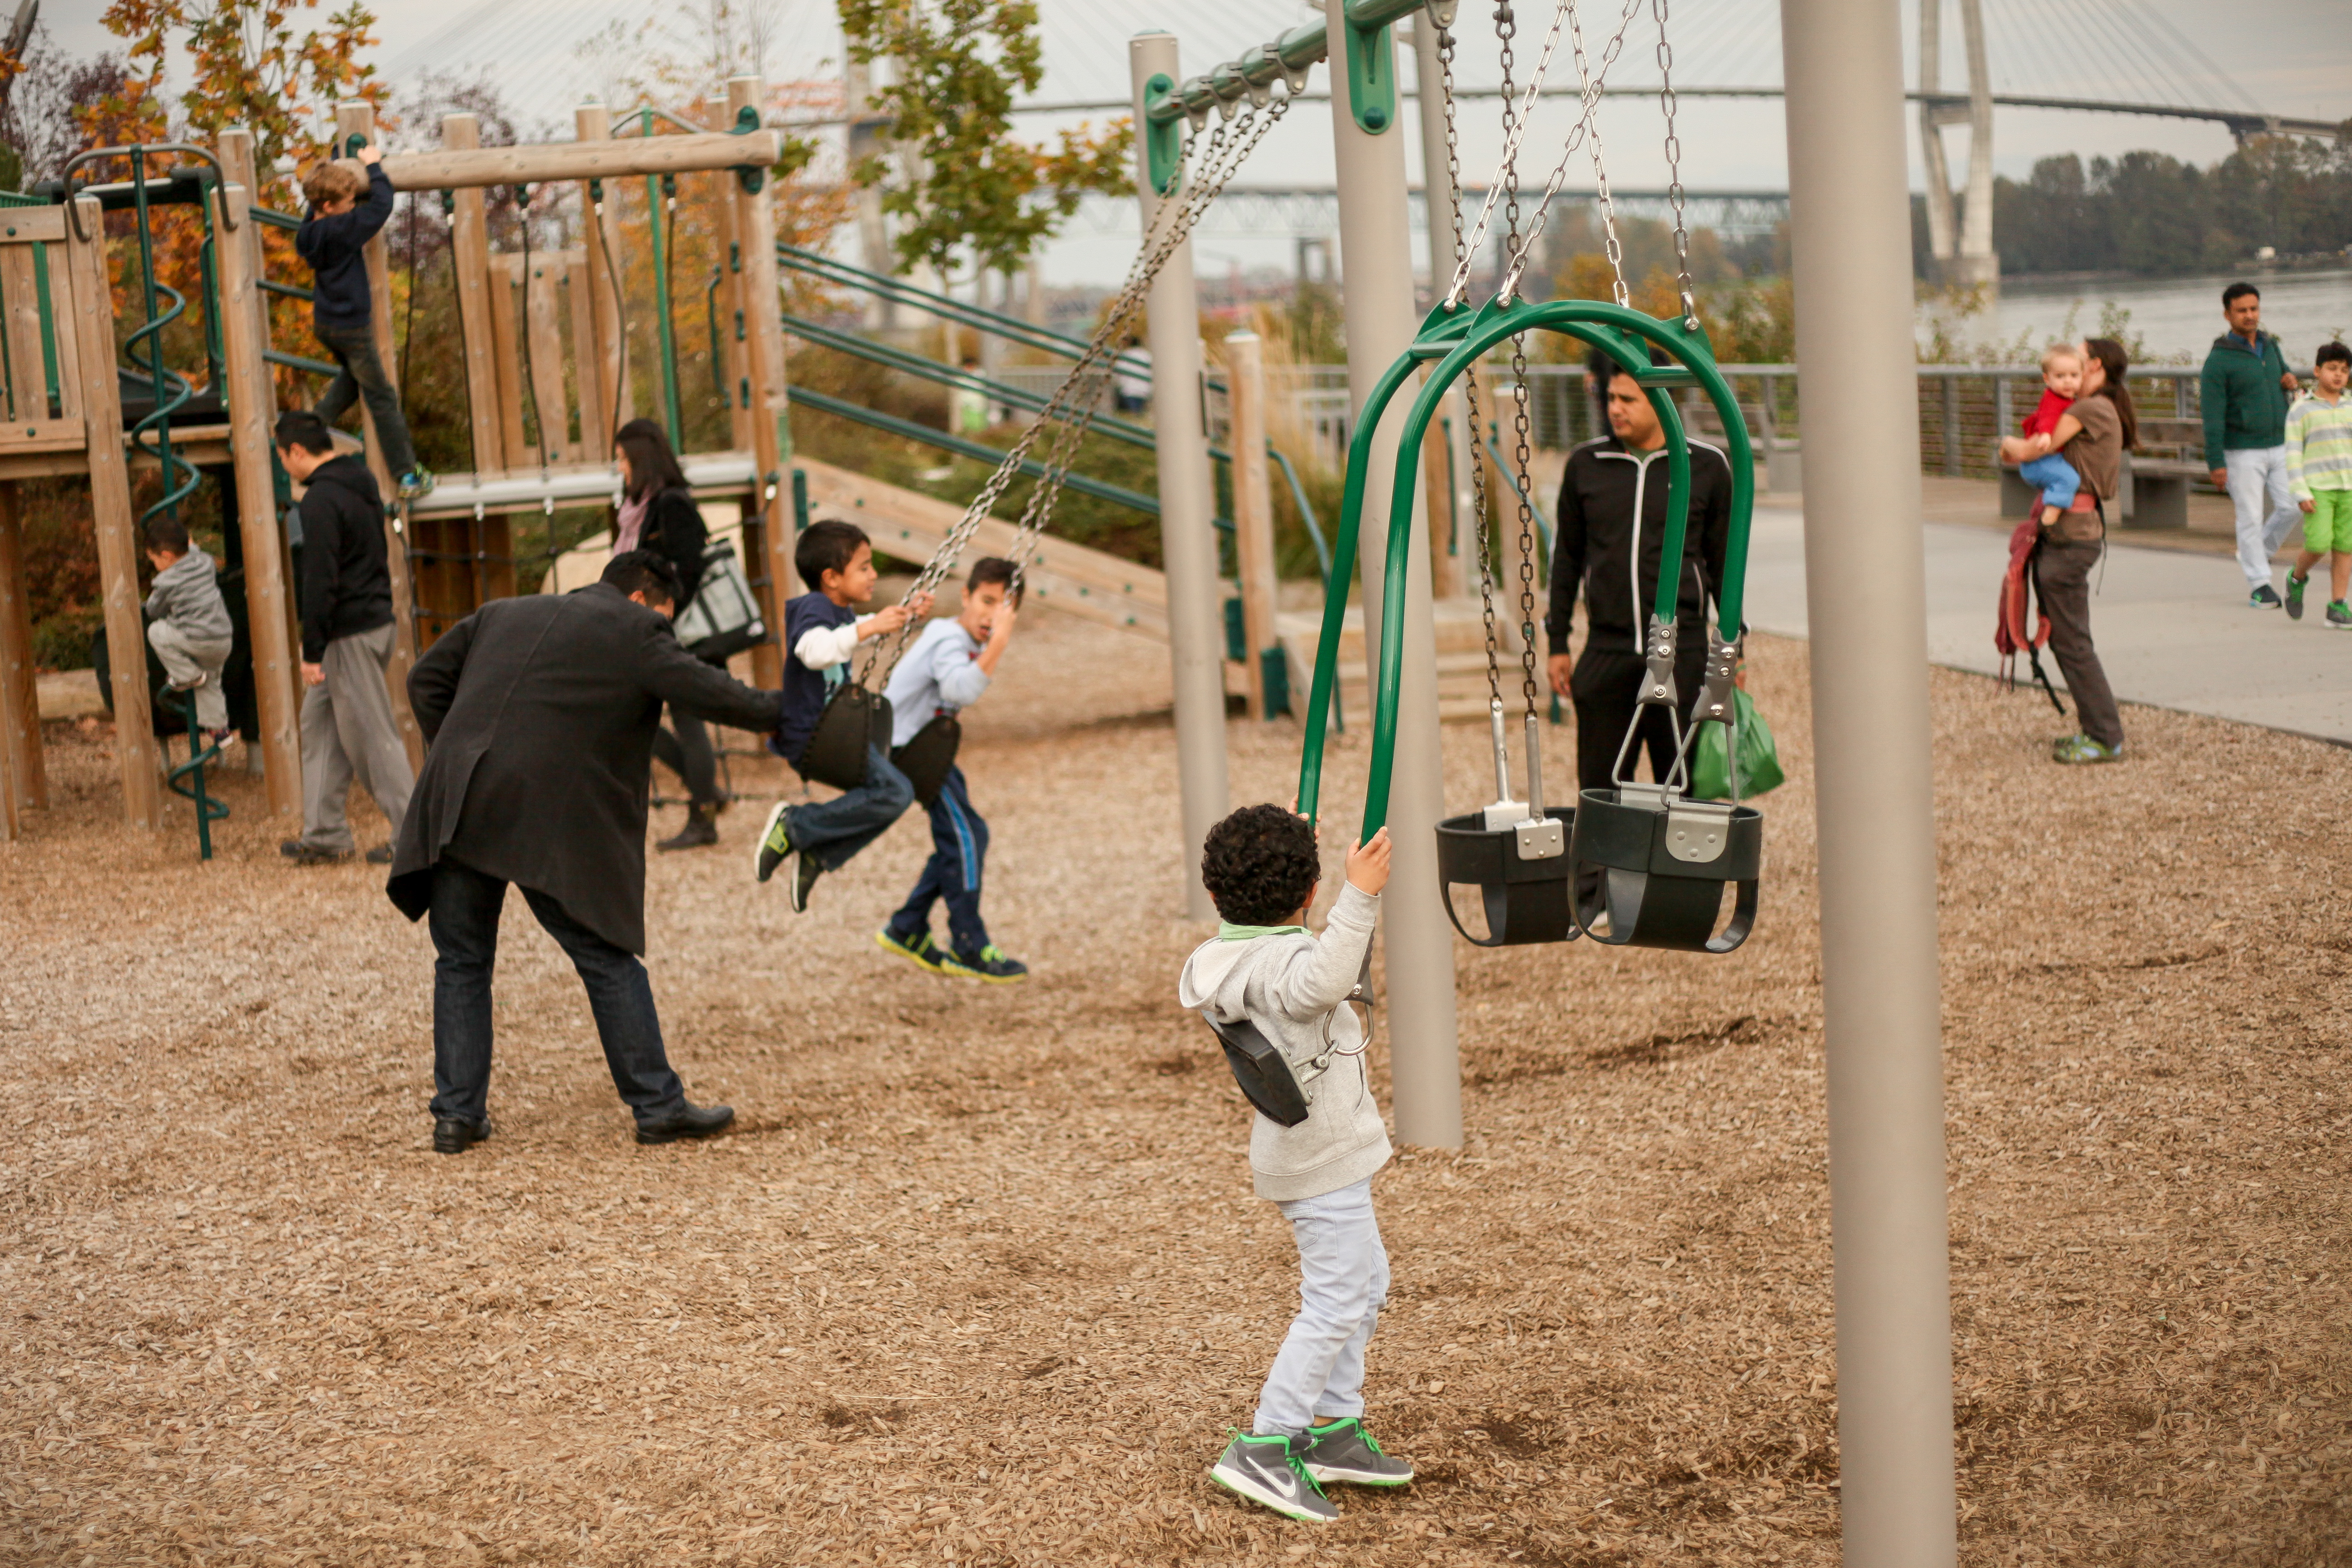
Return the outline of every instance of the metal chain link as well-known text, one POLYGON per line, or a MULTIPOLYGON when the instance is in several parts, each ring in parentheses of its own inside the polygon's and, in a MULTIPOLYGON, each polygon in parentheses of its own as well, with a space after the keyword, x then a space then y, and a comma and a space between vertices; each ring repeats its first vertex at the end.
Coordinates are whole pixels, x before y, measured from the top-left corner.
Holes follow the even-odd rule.
MULTIPOLYGON (((1478 562, 1483 626, 1490 701, 1496 710, 1500 708, 1499 635, 1496 618, 1489 500, 1481 458, 1481 411, 1475 364, 1464 374, 1465 416, 1467 423, 1471 458, 1474 533, 1478 562)), ((1437 34, 1453 242, 1457 263, 1455 287, 1458 291, 1467 265, 1461 200, 1459 145, 1453 70, 1456 44, 1451 29, 1440 26, 1437 34)))
MULTIPOLYGON (((1217 123, 1201 151, 1193 177, 1154 216, 1159 237, 1139 258, 1077 362, 1002 461, 899 601, 904 606, 944 580, 1051 425, 1056 426, 1041 477, 1017 524, 1013 555, 1017 592, 1026 562, 1048 521, 1079 443, 1096 417, 1101 390, 1118 354, 1110 346, 1133 319, 1159 271, 1264 135, 1283 117, 1291 100, 1286 94, 1262 111, 1248 104, 1233 121, 1217 123), (1246 139, 1228 135, 1250 127, 1246 139)), ((889 642, 887 663, 879 644, 867 660, 862 682, 878 671, 885 685, 919 628, 911 619, 889 642)))
MULTIPOLYGON (((1567 14, 1574 55, 1581 81, 1580 116, 1565 140, 1559 159, 1548 180, 1531 223, 1522 255, 1532 257, 1535 238, 1543 231, 1551 204, 1562 185, 1574 153, 1590 133, 1599 182, 1606 249, 1610 254, 1619 303, 1626 303, 1621 249, 1615 230, 1613 206, 1600 163, 1599 131, 1596 117, 1610 68, 1619 56, 1633 20, 1638 16, 1643 0, 1627 0, 1617 31, 1604 48, 1597 73, 1591 68, 1579 17, 1571 5, 1567 14)), ((1506 297, 1515 293, 1524 261, 1508 275, 1498 293, 1506 297)))
POLYGON ((1537 712, 1538 694, 1535 646, 1536 526, 1533 510, 1530 470, 1531 452, 1529 405, 1524 335, 1513 338, 1515 465, 1517 479, 1519 570, 1522 619, 1520 627, 1525 714, 1531 721, 1537 712))
POLYGON ((1668 34, 1668 0, 1653 0, 1653 12, 1660 29, 1655 53, 1661 72, 1661 104, 1664 121, 1664 150, 1669 170, 1669 199, 1673 211, 1680 301, 1685 328, 1695 332, 1700 330, 1691 271, 1685 211, 1685 190, 1679 175, 1680 145, 1675 125, 1676 98, 1671 84, 1673 52, 1668 34))

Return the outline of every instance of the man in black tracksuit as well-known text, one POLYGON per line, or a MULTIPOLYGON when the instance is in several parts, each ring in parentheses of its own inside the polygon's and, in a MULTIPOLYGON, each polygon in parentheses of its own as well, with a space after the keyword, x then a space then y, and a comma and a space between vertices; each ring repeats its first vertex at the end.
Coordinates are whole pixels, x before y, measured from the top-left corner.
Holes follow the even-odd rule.
MULTIPOLYGON (((1633 718, 1644 666, 1643 643, 1657 588, 1667 512, 1669 464, 1664 433, 1644 393, 1630 376, 1596 353, 1590 368, 1597 395, 1604 398, 1611 436, 1579 445, 1569 457, 1558 507, 1547 631, 1550 684, 1572 702, 1576 720, 1580 788, 1609 788, 1616 758, 1633 718), (1580 657, 1567 652, 1579 588, 1586 600, 1588 632, 1580 657)), ((1691 441, 1692 483, 1680 589, 1675 681, 1685 725, 1699 691, 1706 654, 1707 608, 1722 576, 1727 544, 1731 477, 1727 461, 1717 447, 1691 441)), ((1641 736, 1654 780, 1664 780, 1674 760, 1674 734, 1664 714, 1654 708, 1643 713, 1641 736)), ((1638 752, 1628 759, 1629 776, 1639 762, 1638 752)))

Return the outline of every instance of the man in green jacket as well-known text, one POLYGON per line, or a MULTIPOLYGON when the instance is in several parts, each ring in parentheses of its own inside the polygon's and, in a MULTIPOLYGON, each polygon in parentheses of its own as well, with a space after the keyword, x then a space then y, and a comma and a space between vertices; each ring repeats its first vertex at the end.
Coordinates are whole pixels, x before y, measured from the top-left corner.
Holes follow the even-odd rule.
POLYGON ((2230 331, 2216 339, 2202 366, 2200 384, 2205 458, 2214 484, 2228 493, 2233 501, 2239 562, 2251 589, 2252 608, 2279 608, 2284 602, 2271 583, 2271 559, 2300 515, 2289 490, 2284 423, 2298 379, 2286 368, 2277 338, 2260 330, 2260 290, 2242 280, 2226 287, 2221 299, 2230 331))

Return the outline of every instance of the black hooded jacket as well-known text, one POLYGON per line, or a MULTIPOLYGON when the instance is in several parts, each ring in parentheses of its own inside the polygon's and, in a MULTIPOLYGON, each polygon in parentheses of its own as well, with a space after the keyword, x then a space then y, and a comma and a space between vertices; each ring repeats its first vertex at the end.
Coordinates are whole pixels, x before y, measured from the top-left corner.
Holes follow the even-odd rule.
MULTIPOLYGON (((1570 454, 1559 496, 1546 629, 1552 652, 1566 651, 1579 588, 1586 599, 1589 648, 1640 652, 1656 590, 1668 500, 1668 450, 1637 453, 1613 436, 1581 444, 1570 454), (1633 561, 1638 540, 1638 584, 1633 561)), ((1718 448, 1691 441, 1692 492, 1688 511, 1678 619, 1683 647, 1700 646, 1707 598, 1722 581, 1727 544, 1731 477, 1727 461, 1718 448)))
POLYGON ((320 663, 329 642, 390 624, 394 618, 383 506, 373 477, 358 456, 344 453, 313 469, 299 506, 302 532, 301 589, 302 657, 305 663, 320 663))

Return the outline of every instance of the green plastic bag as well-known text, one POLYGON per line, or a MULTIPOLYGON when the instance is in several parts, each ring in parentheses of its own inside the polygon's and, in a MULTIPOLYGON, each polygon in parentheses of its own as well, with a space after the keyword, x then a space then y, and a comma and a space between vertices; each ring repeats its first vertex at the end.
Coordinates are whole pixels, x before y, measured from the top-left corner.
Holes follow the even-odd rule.
MULTIPOLYGON (((1785 781, 1772 732, 1745 689, 1735 689, 1733 693, 1738 735, 1738 794, 1742 801, 1769 793, 1785 781)), ((1704 722, 1695 747, 1691 795, 1700 799, 1727 799, 1731 794, 1727 752, 1729 740, 1725 725, 1704 722)))

